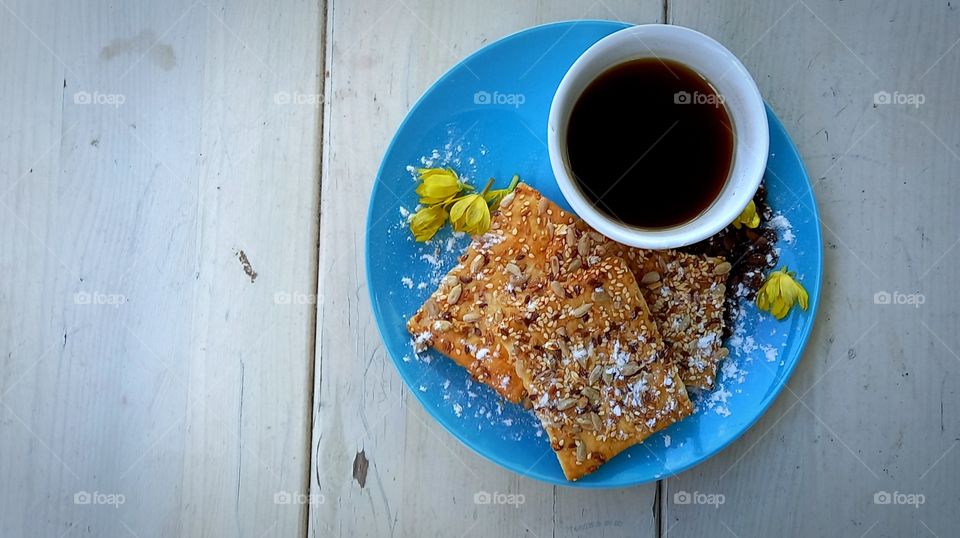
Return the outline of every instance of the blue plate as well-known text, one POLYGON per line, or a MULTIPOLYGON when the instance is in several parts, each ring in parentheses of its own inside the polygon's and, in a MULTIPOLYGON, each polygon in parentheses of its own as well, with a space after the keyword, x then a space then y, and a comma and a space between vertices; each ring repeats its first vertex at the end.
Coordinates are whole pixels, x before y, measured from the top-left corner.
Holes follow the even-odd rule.
POLYGON ((609 461, 598 471, 574 483, 566 481, 536 418, 519 406, 506 403, 493 390, 472 381, 466 371, 436 352, 416 354, 404 325, 468 245, 469 237, 456 237, 446 228, 427 244, 413 242, 405 218, 417 205, 412 166, 450 166, 481 187, 492 176, 504 187, 514 173, 568 210, 551 171, 545 139, 548 113, 554 91, 571 63, 594 42, 628 25, 607 21, 582 21, 551 24, 528 29, 486 46, 450 70, 425 93, 401 125, 383 159, 370 201, 366 238, 367 279, 375 317, 387 349, 409 390, 446 430, 477 453, 521 475, 556 484, 581 487, 625 487, 673 475, 709 458, 745 432, 773 402, 798 362, 813 326, 822 277, 822 249, 817 210, 810 184, 798 154, 781 123, 768 108, 770 151, 766 179, 769 201, 784 227, 778 245, 781 263, 798 272, 811 296, 809 311, 795 311, 782 323, 758 312, 753 304, 746 304, 736 334, 726 342, 731 351, 714 390, 696 395, 697 413, 609 461))

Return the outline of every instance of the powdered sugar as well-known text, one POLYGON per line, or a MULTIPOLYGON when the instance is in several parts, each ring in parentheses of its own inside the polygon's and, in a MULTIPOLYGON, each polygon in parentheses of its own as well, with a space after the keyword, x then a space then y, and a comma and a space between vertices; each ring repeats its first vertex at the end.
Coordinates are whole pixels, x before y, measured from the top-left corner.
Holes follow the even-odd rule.
POLYGON ((768 224, 776 230, 783 241, 789 245, 793 245, 795 242, 795 236, 793 232, 791 223, 783 214, 779 212, 769 220, 768 224))

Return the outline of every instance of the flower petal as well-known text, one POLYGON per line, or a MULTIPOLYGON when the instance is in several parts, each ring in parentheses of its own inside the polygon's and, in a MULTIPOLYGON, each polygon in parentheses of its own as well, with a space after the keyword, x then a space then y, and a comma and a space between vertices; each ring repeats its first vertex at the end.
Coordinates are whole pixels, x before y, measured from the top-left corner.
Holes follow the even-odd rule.
POLYGON ((799 304, 803 310, 807 310, 808 306, 808 294, 806 290, 802 286, 798 284, 799 290, 799 304))
POLYGON ((462 220, 464 214, 470 205, 471 198, 478 195, 467 195, 457 200, 450 209, 450 218, 455 227, 458 222, 462 220))

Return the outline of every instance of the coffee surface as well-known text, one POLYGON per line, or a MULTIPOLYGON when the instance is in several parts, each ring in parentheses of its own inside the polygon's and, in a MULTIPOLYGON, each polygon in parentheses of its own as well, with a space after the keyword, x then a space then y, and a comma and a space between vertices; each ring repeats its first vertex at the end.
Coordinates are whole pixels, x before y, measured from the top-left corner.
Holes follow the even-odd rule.
POLYGON ((720 95, 703 76, 679 62, 650 58, 630 61, 615 66, 600 74, 580 95, 571 113, 566 138, 570 166, 581 191, 597 208, 624 223, 638 228, 665 228, 685 223, 705 211, 719 195, 731 171, 734 149, 733 125, 720 95))

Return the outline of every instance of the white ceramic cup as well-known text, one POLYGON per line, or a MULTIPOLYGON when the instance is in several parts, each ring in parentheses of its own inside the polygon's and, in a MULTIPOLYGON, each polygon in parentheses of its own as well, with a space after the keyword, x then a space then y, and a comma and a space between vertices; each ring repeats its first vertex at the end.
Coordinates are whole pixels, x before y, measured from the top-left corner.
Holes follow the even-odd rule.
POLYGON ((764 173, 769 146, 769 133, 764 103, 754 80, 739 60, 728 50, 712 38, 688 28, 672 25, 650 24, 630 27, 616 32, 598 41, 579 57, 564 76, 553 99, 548 120, 548 144, 551 166, 563 195, 575 212, 598 231, 615 241, 632 246, 651 249, 674 248, 691 244, 714 235, 733 221, 743 210, 756 192, 764 173), (682 224, 665 228, 641 228, 627 225, 595 207, 588 197, 584 195, 573 176, 567 153, 567 126, 572 109, 585 88, 599 75, 609 68, 624 62, 643 58, 655 58, 671 60, 686 65, 706 78, 714 87, 722 99, 730 116, 734 132, 734 153, 731 170, 723 188, 711 205, 698 216, 682 224))

